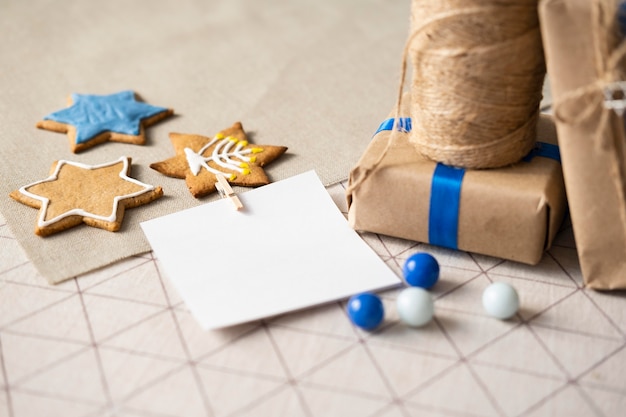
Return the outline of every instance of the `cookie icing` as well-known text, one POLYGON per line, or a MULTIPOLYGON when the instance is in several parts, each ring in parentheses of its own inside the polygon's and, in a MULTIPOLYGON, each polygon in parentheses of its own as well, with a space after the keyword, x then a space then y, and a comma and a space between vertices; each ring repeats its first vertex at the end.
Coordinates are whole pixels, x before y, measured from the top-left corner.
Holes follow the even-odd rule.
POLYGON ((64 218, 71 216, 80 216, 87 217, 108 222, 113 222, 117 221, 117 214, 119 202, 124 199, 133 198, 156 189, 153 185, 146 184, 128 176, 129 158, 125 157, 121 157, 113 162, 96 165, 89 165, 81 163, 63 160, 59 160, 56 165, 54 172, 47 178, 27 185, 20 188, 19 192, 42 203, 39 216, 37 220, 37 225, 41 228, 46 227, 64 218), (95 170, 118 164, 123 161, 123 166, 120 171, 119 177, 124 180, 135 184, 143 188, 136 192, 114 197, 110 216, 103 216, 92 213, 80 208, 75 208, 64 212, 51 219, 46 220, 50 200, 46 197, 41 196, 28 191, 28 189, 36 185, 57 180, 64 165, 71 165, 82 169, 95 170))
POLYGON ((247 141, 241 141, 231 136, 225 137, 219 133, 197 152, 187 147, 184 150, 188 165, 193 175, 197 176, 202 168, 216 175, 230 176, 231 181, 234 174, 224 172, 210 166, 208 162, 212 161, 220 167, 233 171, 239 172, 243 175, 248 175, 250 171, 248 163, 253 163, 257 160, 255 156, 245 156, 248 155, 263 152, 262 148, 245 148, 249 145, 247 141), (202 156, 213 144, 215 146, 210 156, 202 156))
POLYGON ((44 117, 44 120, 49 120, 74 126, 76 130, 75 144, 85 143, 97 135, 107 131, 135 136, 140 134, 141 126, 141 120, 169 110, 167 108, 155 106, 136 101, 133 91, 128 90, 108 95, 71 94, 72 106, 52 113, 44 117))
POLYGON ((235 122, 231 127, 221 130, 213 137, 209 137, 196 134, 170 133, 170 138, 176 154, 168 159, 151 163, 150 168, 170 177, 184 180, 191 195, 197 198, 216 192, 216 182, 222 177, 234 186, 255 187, 268 184, 270 180, 264 169, 266 165, 272 162, 286 152, 287 147, 270 145, 254 145, 248 142, 248 138, 241 122, 235 122))

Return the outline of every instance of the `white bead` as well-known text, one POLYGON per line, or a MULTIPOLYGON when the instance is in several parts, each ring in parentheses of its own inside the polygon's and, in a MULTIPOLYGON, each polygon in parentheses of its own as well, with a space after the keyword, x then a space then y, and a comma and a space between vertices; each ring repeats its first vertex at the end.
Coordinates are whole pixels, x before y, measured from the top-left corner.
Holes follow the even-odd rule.
POLYGON ((483 292, 482 301, 484 309, 491 316, 500 319, 508 319, 517 313, 519 306, 519 299, 517 291, 509 284, 502 282, 496 282, 489 285, 483 292))
POLYGON ((425 325, 432 319, 434 311, 434 305, 431 294, 422 288, 418 287, 409 287, 402 291, 397 298, 397 311, 400 318, 403 322, 410 326, 417 327, 425 325))

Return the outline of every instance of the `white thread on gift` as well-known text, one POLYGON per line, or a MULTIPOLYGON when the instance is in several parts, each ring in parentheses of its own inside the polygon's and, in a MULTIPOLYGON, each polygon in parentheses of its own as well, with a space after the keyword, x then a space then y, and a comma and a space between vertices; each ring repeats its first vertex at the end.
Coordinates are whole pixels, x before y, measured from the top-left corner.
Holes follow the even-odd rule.
POLYGON ((618 81, 609 84, 605 86, 604 91, 604 107, 615 112, 619 117, 623 116, 626 109, 626 81, 618 81))

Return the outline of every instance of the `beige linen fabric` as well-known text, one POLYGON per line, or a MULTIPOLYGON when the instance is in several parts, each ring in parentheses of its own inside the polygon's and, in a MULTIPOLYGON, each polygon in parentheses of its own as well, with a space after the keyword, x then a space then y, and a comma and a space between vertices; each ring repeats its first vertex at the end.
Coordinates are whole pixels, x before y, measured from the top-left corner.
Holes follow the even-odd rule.
POLYGON ((167 178, 147 166, 174 155, 167 133, 171 132, 211 135, 240 119, 253 142, 289 146, 288 153, 266 168, 273 182, 314 168, 326 185, 346 179, 393 100, 398 80, 400 57, 408 28, 409 1, 309 0, 296 2, 239 0, 139 1, 3 1, 0 5, 0 37, 2 41, 0 75, 0 158, 0 209, 11 229, 40 272, 53 284, 136 254, 151 250, 138 224, 142 221, 211 201, 215 196, 197 201, 190 195, 183 180, 167 178), (146 206, 127 210, 121 232, 112 233, 83 226, 43 239, 32 233, 38 211, 9 199, 8 193, 19 187, 46 177, 54 160, 65 159, 91 164, 108 162, 123 155, 133 157, 132 176, 144 182, 164 187, 165 197, 146 206), (128 89, 136 91, 146 103, 175 109, 176 115, 148 129, 146 146, 106 143, 74 156, 70 151, 66 135, 36 129, 34 124, 48 114, 64 107, 69 93, 108 94, 128 89))

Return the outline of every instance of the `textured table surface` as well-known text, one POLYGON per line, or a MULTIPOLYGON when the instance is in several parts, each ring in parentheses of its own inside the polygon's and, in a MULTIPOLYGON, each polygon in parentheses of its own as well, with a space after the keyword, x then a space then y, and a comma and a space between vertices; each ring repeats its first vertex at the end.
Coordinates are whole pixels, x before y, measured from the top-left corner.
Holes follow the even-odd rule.
MULTIPOLYGON (((436 319, 424 328, 410 329, 398 322, 394 304, 397 290, 382 293, 387 311, 386 323, 371 334, 353 328, 344 311, 345 301, 220 331, 202 332, 150 253, 134 257, 52 287, 39 275, 0 215, 0 417, 62 416, 66 417, 271 416, 306 417, 360 416, 396 417, 421 416, 622 416, 626 407, 626 293, 598 293, 583 288, 571 227, 565 226, 540 264, 533 267, 366 233, 363 237, 397 274, 404 260, 415 251, 433 252, 442 266, 441 280, 433 290, 436 319), (480 303, 483 289, 492 281, 506 281, 518 288, 522 303, 518 316, 504 323, 485 316, 480 303)), ((174 122, 199 133, 218 120, 230 118, 246 102, 256 103, 254 86, 264 91, 265 84, 235 83, 237 101, 221 100, 212 113, 203 110, 209 101, 200 93, 211 92, 231 71, 210 82, 189 82, 209 78, 204 69, 212 55, 199 56, 205 66, 182 66, 189 45, 176 39, 176 47, 163 52, 150 46, 144 55, 118 53, 125 61, 101 59, 84 37, 100 37, 99 48, 118 52, 116 38, 145 27, 129 48, 155 32, 148 29, 170 27, 174 16, 158 8, 147 21, 143 2, 93 2, 103 10, 85 16, 86 2, 70 2, 65 11, 48 2, 8 2, 13 42, 26 32, 39 33, 54 23, 59 26, 56 37, 71 37, 74 50, 67 50, 67 43, 50 41, 53 47, 64 49, 63 54, 38 53, 43 44, 16 47, 11 59, 21 64, 10 68, 4 103, 30 109, 29 100, 37 103, 37 111, 5 113, 4 133, 12 122, 18 140, 33 128, 34 117, 52 109, 73 88, 129 86, 151 94, 159 104, 169 104, 180 92, 183 117, 174 122), (174 83, 152 83, 159 71, 176 75, 174 83), (57 15, 68 13, 73 20, 56 19, 41 11, 51 7, 57 15), (99 36, 98 28, 110 30, 113 38, 99 36), (23 66, 24 60, 36 59, 37 64, 23 66), (120 15, 125 7, 136 14, 120 15)), ((214 3, 184 2, 205 7, 204 14, 173 3, 169 6, 187 17, 190 38, 203 17, 224 14, 238 21, 248 14, 228 13, 234 7, 266 8, 265 4, 246 1, 214 3)), ((380 26, 365 24, 364 11, 378 9, 358 6, 359 18, 349 20, 364 30, 390 31, 408 2, 392 7, 385 3, 380 26)), ((349 2, 314 2, 316 16, 332 28, 344 28, 344 10, 352 7, 349 2)), ((376 98, 381 110, 369 107, 372 130, 388 109, 390 101, 376 98)), ((299 8, 292 1, 274 9, 275 15, 291 17, 299 8)), ((344 183, 328 188, 344 213, 344 183)), ((241 79, 247 66, 233 67, 231 80, 241 79)), ((278 28, 301 27, 292 20, 280 19, 278 28)), ((61 154, 66 147, 61 137, 51 141, 61 154)), ((378 63, 376 54, 362 56, 370 65, 378 63)), ((263 119, 252 110, 247 114, 260 123, 263 119)), ((325 26, 314 26, 319 33, 327 32, 325 26)), ((549 107, 550 98, 547 90, 544 108, 549 107)), ((395 86, 388 77, 379 80, 395 86)), ((231 28, 237 34, 242 26, 231 28)))
MULTIPOLYGON (((571 228, 565 225, 554 245, 536 268, 467 253, 450 251, 369 233, 362 236, 396 273, 408 255, 421 250, 434 254, 442 266, 441 280, 433 290, 436 311, 434 321, 424 328, 410 329, 398 322, 394 304, 398 289, 381 293, 388 313, 383 326, 371 334, 352 327, 344 311, 345 301, 220 331, 203 332, 191 316, 151 254, 133 257, 107 268, 52 287, 34 269, 0 217, 0 416, 146 416, 381 416, 622 416, 626 401, 626 293, 605 294, 583 289, 571 228), (518 315, 505 323, 485 316, 480 303, 482 291, 491 281, 507 281, 516 287, 523 303, 518 315)), ((328 188, 340 208, 345 212, 343 183, 328 188)))

